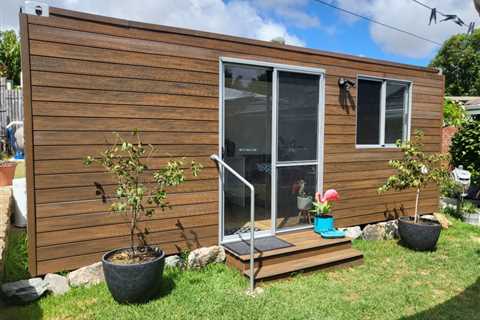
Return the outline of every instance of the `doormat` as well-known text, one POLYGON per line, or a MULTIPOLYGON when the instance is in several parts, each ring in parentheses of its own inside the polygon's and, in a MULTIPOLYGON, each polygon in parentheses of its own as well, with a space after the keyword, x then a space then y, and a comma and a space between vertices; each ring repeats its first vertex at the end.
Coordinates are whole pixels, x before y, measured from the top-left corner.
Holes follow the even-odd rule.
MULTIPOLYGON (((269 236, 271 237, 266 237, 255 239, 254 243, 255 253, 269 251, 277 249, 285 248, 295 246, 288 242, 278 238, 274 236, 269 236)), ((223 244, 224 247, 238 255, 245 255, 250 253, 250 240, 240 240, 240 241, 229 243, 223 244)))

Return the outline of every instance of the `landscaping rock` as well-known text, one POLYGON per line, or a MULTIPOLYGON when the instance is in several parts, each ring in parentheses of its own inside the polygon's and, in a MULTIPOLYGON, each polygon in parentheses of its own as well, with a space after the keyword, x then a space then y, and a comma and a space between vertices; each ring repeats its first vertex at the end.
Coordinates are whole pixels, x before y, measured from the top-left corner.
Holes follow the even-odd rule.
POLYGON ((205 247, 194 250, 189 254, 187 264, 188 268, 201 268, 211 263, 219 263, 225 261, 226 257, 223 247, 217 246, 212 246, 210 247, 205 247))
POLYGON ((48 283, 40 278, 32 278, 30 279, 17 281, 4 284, 1 287, 2 292, 3 292, 7 299, 14 300, 18 300, 22 302, 30 302, 40 298, 47 289, 48 283))
POLYGON ((69 291, 70 289, 67 278, 63 276, 56 274, 50 273, 46 275, 45 275, 44 279, 48 284, 47 290, 51 292, 54 295, 62 295, 69 291))
POLYGON ((440 213, 433 213, 434 216, 442 226, 442 228, 447 229, 452 225, 452 221, 451 223, 446 216, 440 213))
POLYGON ((169 256, 165 258, 165 266, 167 267, 178 268, 182 268, 184 263, 181 257, 177 255, 172 255, 174 256, 169 256))
POLYGON ((82 286, 88 286, 96 284, 105 281, 102 264, 101 262, 97 262, 88 266, 83 267, 74 271, 70 272, 67 276, 69 284, 73 287, 82 286))
POLYGON ((377 224, 369 224, 363 229, 362 236, 364 240, 383 240, 385 237, 385 225, 377 224))
POLYGON ((382 222, 378 223, 384 228, 384 239, 387 240, 399 239, 398 224, 398 220, 389 220, 391 221, 382 222))
POLYGON ((359 225, 354 227, 342 228, 338 229, 344 232, 345 232, 345 236, 354 239, 356 239, 362 236, 362 231, 359 225))

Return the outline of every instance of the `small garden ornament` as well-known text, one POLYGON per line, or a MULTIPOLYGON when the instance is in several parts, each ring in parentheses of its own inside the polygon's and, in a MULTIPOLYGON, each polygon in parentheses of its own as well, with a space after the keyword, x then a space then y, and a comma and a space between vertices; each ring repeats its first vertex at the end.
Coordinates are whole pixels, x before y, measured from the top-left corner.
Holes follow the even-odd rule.
POLYGON ((319 234, 325 238, 338 238, 345 237, 345 232, 334 229, 334 218, 330 214, 332 202, 337 201, 341 198, 340 197, 337 191, 333 189, 330 189, 325 192, 323 197, 319 191, 315 195, 315 202, 313 202, 313 207, 310 211, 314 216, 314 231, 319 234))

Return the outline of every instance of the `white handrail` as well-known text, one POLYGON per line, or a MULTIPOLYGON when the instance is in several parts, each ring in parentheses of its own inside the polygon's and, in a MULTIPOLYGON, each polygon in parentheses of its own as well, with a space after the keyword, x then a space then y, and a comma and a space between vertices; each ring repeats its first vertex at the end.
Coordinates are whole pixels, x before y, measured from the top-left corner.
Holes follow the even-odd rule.
POLYGON ((253 293, 255 288, 254 265, 254 235, 255 227, 254 229, 255 221, 255 197, 254 186, 222 160, 221 160, 219 156, 214 154, 209 157, 225 168, 241 181, 244 184, 250 189, 250 241, 250 292, 253 293))

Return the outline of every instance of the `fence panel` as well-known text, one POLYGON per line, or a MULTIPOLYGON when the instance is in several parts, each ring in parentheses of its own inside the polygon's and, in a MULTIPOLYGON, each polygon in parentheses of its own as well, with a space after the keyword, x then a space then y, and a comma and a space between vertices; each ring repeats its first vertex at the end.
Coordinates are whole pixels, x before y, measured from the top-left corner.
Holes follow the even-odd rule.
POLYGON ((6 78, 2 77, 0 79, 0 137, 2 144, 2 149, 5 150, 6 136, 6 128, 9 123, 13 121, 23 121, 24 117, 23 110, 23 96, 21 88, 13 88, 13 85, 9 85, 9 82, 6 78))

